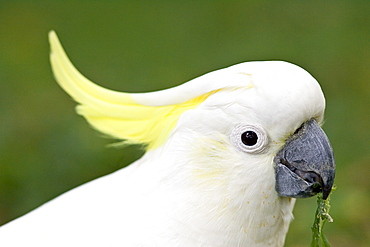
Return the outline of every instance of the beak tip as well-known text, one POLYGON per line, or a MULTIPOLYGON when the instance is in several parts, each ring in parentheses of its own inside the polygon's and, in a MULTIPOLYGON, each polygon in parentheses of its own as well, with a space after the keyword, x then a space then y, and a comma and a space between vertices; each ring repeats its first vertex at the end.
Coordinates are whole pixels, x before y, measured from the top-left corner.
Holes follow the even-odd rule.
POLYGON ((322 196, 323 200, 326 200, 329 196, 332 190, 333 184, 331 183, 329 184, 327 184, 323 186, 322 191, 322 196))

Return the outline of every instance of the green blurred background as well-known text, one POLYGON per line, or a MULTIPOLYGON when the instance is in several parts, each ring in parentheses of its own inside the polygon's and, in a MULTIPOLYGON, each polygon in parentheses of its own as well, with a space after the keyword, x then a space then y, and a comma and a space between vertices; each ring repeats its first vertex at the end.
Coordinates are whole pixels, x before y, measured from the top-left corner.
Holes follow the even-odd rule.
MULTIPOLYGON (((332 196, 332 207, 331 212, 334 222, 324 227, 332 246, 367 246, 370 242, 370 155, 369 144, 370 100, 370 1, 126 1, 0 1, 0 225, 25 213, 71 188, 125 166, 141 156, 143 152, 134 147, 119 149, 105 147, 112 142, 90 128, 83 119, 74 113, 75 104, 59 87, 53 79, 48 59, 49 49, 47 35, 50 29, 56 30, 70 58, 79 70, 89 78, 105 87, 121 91, 138 92, 157 90, 174 86, 207 72, 244 61, 280 59, 296 63, 311 72, 320 82, 327 99, 326 122, 324 127, 334 147, 337 165, 336 183, 338 188, 332 196)), ((316 198, 297 200, 294 219, 285 246, 308 246, 311 238, 310 230, 316 207, 316 198)))

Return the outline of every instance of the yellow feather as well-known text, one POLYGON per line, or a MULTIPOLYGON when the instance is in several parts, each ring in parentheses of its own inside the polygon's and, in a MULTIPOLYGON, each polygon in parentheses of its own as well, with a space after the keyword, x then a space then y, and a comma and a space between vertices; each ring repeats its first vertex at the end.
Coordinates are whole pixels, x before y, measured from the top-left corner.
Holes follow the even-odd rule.
POLYGON ((132 94, 128 93, 118 92, 103 88, 95 84, 80 74, 70 61, 63 49, 54 31, 50 31, 49 36, 51 50, 50 59, 55 77, 60 86, 76 101, 80 104, 77 108, 77 113, 81 115, 97 130, 111 137, 119 139, 129 144, 141 144, 146 145, 148 149, 155 149, 164 143, 175 126, 181 114, 190 109, 194 109, 211 95, 220 90, 214 90, 189 100, 185 102, 171 105, 151 106, 140 104, 134 101, 132 94))

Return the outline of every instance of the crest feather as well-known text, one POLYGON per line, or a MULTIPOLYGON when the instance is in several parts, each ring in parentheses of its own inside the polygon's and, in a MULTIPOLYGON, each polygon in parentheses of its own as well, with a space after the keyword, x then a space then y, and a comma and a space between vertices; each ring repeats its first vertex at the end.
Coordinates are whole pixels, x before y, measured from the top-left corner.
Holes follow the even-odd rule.
POLYGON ((55 32, 51 31, 49 34, 49 38, 51 49, 50 59, 55 77, 60 86, 79 104, 76 109, 78 114, 82 115, 95 129, 111 137, 119 139, 129 144, 141 144, 146 145, 149 149, 153 149, 164 143, 182 113, 190 109, 194 109, 211 95, 219 90, 216 88, 211 88, 203 87, 199 84, 189 82, 174 88, 155 92, 130 94, 131 93, 118 92, 101 87, 95 84, 83 76, 73 65, 68 58, 61 45, 55 32))

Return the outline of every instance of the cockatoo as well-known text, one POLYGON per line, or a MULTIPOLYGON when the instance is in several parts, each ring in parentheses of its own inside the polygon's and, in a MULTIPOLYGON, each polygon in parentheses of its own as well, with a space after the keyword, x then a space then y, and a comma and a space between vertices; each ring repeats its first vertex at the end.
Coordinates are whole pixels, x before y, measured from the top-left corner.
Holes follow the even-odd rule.
POLYGON ((320 126, 323 121, 325 99, 318 82, 305 70, 288 62, 278 61, 246 62, 206 74, 174 88, 149 93, 126 93, 109 90, 92 83, 77 71, 66 55, 54 31, 49 34, 51 46, 51 63, 55 77, 60 86, 78 103, 77 113, 83 116, 92 127, 109 136, 123 141, 127 144, 142 144, 146 149, 145 155, 137 161, 125 168, 76 188, 41 206, 32 212, 13 221, 0 228, 0 247, 36 246, 40 247, 73 246, 156 246, 164 247, 185 246, 221 247, 233 246, 283 246, 289 225, 293 217, 292 212, 296 198, 310 197, 321 191, 326 199, 333 185, 335 166, 332 148, 327 137, 320 126))

